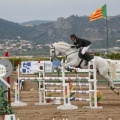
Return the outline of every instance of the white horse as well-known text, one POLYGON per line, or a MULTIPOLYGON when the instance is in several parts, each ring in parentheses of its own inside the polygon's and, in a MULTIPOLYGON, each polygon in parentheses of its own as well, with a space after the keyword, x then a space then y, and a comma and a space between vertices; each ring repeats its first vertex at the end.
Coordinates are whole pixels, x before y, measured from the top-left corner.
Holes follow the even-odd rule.
MULTIPOLYGON (((66 57, 65 68, 68 68, 70 66, 77 67, 79 64, 81 60, 78 55, 78 53, 79 49, 73 48, 70 47, 72 46, 67 43, 63 42, 57 42, 59 43, 55 43, 51 45, 50 46, 50 55, 51 59, 55 59, 59 54, 62 54, 63 57, 66 57)), ((108 81, 109 84, 112 91, 113 91, 118 95, 119 95, 119 91, 117 91, 112 80, 112 77, 114 77, 116 70, 115 72, 116 68, 115 63, 111 60, 107 60, 102 58, 98 56, 94 56, 94 61, 96 65, 96 68, 100 76, 101 76, 107 81, 108 81), (111 78, 109 74, 108 75, 110 66, 110 64, 112 68, 111 69, 111 75, 113 75, 111 78)), ((84 61, 81 63, 81 67, 83 68, 87 68, 84 65, 85 62, 84 61)))

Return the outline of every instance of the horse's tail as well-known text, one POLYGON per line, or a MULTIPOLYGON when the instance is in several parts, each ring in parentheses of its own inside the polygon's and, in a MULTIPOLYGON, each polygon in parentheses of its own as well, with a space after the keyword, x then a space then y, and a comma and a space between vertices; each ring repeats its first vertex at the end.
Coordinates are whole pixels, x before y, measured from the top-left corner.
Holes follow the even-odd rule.
POLYGON ((115 61, 108 59, 107 60, 108 64, 109 62, 110 74, 110 75, 112 79, 116 79, 116 73, 117 67, 115 61))

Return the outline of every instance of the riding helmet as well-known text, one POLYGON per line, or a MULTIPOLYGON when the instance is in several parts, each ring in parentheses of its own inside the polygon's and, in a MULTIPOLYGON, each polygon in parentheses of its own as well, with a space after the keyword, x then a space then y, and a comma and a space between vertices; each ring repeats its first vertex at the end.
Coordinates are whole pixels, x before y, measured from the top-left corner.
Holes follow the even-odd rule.
POLYGON ((77 36, 75 34, 71 34, 70 37, 72 38, 77 36))

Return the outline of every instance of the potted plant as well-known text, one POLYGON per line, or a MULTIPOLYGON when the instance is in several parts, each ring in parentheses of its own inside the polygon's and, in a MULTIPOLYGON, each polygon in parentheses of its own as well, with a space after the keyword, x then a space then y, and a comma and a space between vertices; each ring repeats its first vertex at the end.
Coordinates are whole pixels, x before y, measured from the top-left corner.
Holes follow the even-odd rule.
MULTIPOLYGON (((101 102, 102 99, 102 93, 103 92, 99 91, 97 93, 97 105, 100 106, 101 106, 100 100, 101 102)), ((92 101, 94 101, 94 96, 92 96, 92 101)))
MULTIPOLYGON (((52 93, 48 92, 49 93, 46 93, 47 98, 48 97, 52 97, 52 93)), ((51 101, 51 99, 49 98, 47 100, 46 98, 46 103, 50 103, 51 101)))
POLYGON ((9 115, 14 114, 14 112, 9 104, 7 97, 7 94, 8 90, 6 90, 6 88, 4 86, 0 85, 0 116, 2 116, 2 120, 4 120, 5 115, 9 115))

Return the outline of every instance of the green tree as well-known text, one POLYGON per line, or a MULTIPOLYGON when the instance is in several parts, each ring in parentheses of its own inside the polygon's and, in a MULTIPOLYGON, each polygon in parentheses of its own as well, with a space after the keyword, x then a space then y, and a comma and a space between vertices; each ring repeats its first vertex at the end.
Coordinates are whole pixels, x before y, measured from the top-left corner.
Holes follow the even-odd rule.
POLYGON ((9 104, 6 93, 9 91, 7 90, 6 90, 4 86, 0 85, 0 115, 7 114, 14 114, 14 112, 9 104))

